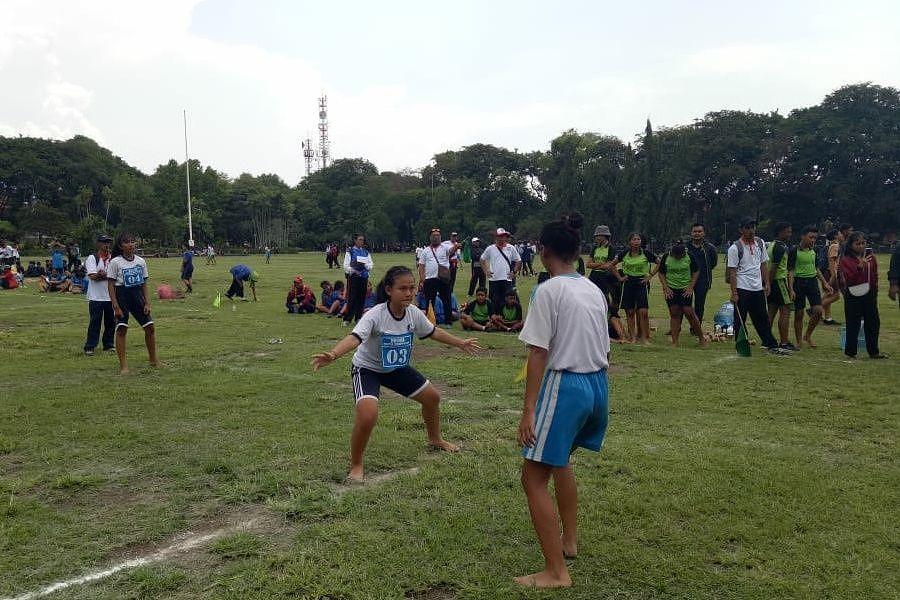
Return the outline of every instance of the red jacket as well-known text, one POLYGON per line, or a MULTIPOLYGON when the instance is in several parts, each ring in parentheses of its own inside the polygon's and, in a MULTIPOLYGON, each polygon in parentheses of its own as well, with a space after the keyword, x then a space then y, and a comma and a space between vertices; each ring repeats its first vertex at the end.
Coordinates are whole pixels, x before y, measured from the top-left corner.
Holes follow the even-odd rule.
POLYGON ((878 276, 877 260, 873 254, 869 259, 868 264, 862 263, 855 257, 846 255, 841 259, 840 266, 840 270, 846 287, 852 286, 864 283, 868 281, 873 289, 877 286, 878 276))

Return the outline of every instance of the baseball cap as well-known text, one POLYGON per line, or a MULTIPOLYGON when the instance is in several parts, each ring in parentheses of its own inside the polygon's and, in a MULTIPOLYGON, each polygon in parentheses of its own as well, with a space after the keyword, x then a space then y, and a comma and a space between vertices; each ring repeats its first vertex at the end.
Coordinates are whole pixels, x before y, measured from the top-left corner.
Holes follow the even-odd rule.
POLYGON ((740 227, 757 226, 757 221, 754 217, 746 216, 740 220, 739 225, 740 227))
POLYGON ((99 243, 112 243, 113 241, 112 237, 107 234, 103 233, 104 234, 99 234, 95 240, 99 243))
POLYGON ((511 234, 503 228, 502 227, 498 227, 495 232, 495 236, 508 236, 511 234))
POLYGON ((474 237, 470 240, 473 242, 481 241, 480 240, 480 238, 476 237, 474 237))

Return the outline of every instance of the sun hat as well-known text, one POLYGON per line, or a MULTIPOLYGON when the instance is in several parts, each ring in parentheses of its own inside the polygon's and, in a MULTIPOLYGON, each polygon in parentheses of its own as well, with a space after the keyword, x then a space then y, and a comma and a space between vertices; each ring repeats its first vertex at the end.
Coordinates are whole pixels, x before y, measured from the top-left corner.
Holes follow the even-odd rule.
POLYGON ((607 237, 611 237, 611 231, 607 225, 599 225, 595 228, 594 235, 595 237, 599 235, 605 236, 607 237))

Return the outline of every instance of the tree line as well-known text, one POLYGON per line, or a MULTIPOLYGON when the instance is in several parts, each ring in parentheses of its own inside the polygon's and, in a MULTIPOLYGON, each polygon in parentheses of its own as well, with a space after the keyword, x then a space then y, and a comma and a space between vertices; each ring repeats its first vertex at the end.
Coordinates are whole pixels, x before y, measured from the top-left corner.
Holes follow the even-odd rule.
MULTIPOLYGON (((195 160, 189 161, 195 241, 215 244, 315 248, 362 231, 376 248, 423 242, 432 225, 482 236, 499 224, 521 238, 535 238, 543 222, 577 208, 591 224, 607 223, 620 240, 630 231, 639 231, 661 244, 688 231, 692 221, 704 222, 712 240, 732 239, 738 218, 747 214, 757 216, 763 227, 781 219, 797 225, 848 221, 878 240, 892 240, 900 226, 900 91, 868 83, 841 87, 815 106, 794 110, 788 115, 742 111, 713 111, 690 124, 655 130, 649 122, 633 144, 598 133, 568 130, 551 141, 549 150, 521 153, 483 143, 437 154, 419 171, 381 172, 364 158, 340 159, 291 187, 275 174, 228 176, 195 160)), ((187 240, 185 165, 172 159, 145 175, 84 135, 64 141, 0 137, 0 236, 24 241, 63 238, 89 243, 96 231, 129 230, 150 243, 173 247, 187 240)))

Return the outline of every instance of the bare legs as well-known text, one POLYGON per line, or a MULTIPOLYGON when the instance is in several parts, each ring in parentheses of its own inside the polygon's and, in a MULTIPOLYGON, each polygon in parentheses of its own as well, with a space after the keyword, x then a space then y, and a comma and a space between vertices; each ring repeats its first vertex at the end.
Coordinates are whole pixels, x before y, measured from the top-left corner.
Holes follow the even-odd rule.
POLYGON ((804 342, 809 348, 816 348, 817 346, 812 340, 811 335, 821 319, 823 314, 823 306, 819 305, 811 307, 812 314, 809 319, 805 335, 802 335, 803 331, 804 310, 799 310, 795 311, 794 322, 794 330, 798 348, 803 346, 804 342))
MULTIPOLYGON (((120 368, 120 374, 127 374, 129 371, 127 364, 126 353, 126 345, 127 327, 123 326, 116 328, 116 336, 115 347, 119 362, 120 368)), ((155 328, 152 323, 144 327, 145 342, 148 352, 150 366, 160 367, 157 355, 155 333, 155 328)))
POLYGON ((523 465, 521 481, 526 495, 534 528, 539 540, 545 563, 544 571, 515 578, 515 582, 521 586, 544 588, 571 586, 571 580, 565 562, 564 552, 577 552, 577 490, 571 465, 559 468, 531 461, 525 460, 523 465), (556 490, 556 504, 548 489, 548 485, 552 474, 556 490), (557 514, 557 505, 562 523, 562 537, 557 514))
MULTIPOLYGON (((354 481, 362 481, 364 477, 363 459, 365 450, 378 417, 378 402, 376 398, 369 396, 364 396, 356 403, 354 425, 351 435, 350 452, 350 470, 348 474, 348 479, 354 481)), ((440 393, 430 384, 413 399, 420 403, 422 408, 422 417, 425 424, 428 443, 430 447, 450 452, 458 451, 459 447, 443 439, 440 430, 440 393)))

